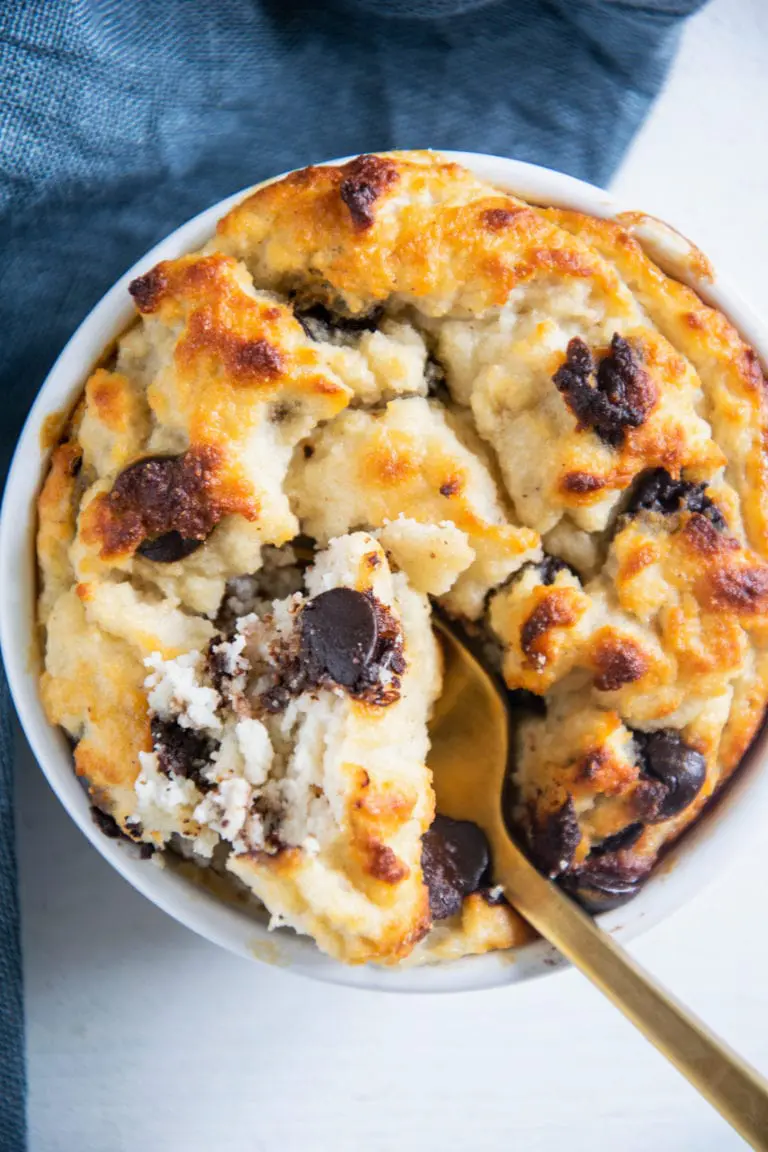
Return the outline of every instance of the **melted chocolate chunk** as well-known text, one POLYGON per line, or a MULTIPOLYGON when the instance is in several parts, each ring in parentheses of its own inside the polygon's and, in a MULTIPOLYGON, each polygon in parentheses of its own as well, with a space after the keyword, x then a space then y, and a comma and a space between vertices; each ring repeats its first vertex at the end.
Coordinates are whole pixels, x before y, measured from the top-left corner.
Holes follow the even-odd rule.
POLYGON ((202 546, 203 540, 182 537, 180 533, 174 530, 153 539, 146 539, 135 551, 152 562, 161 563, 170 563, 182 560, 202 546))
POLYGON ((635 816, 644 823, 652 823, 657 820, 660 808, 667 794, 665 785, 658 780, 646 775, 641 774, 632 798, 632 809, 635 816))
POLYGON ((293 312, 307 335, 316 342, 330 342, 336 333, 356 335, 366 331, 375 331, 383 314, 383 307, 378 307, 359 315, 346 315, 332 312, 319 302, 306 306, 296 305, 293 312))
POLYGON ((438 815, 422 839, 422 866, 424 879, 429 891, 430 912, 434 920, 444 919, 460 911, 464 897, 484 886, 490 866, 490 851, 486 836, 478 826, 468 821, 459 821, 438 815))
POLYGON ((642 473, 638 479, 626 510, 627 514, 633 514, 646 510, 669 515, 685 510, 703 515, 720 531, 727 530, 727 524, 721 511, 707 494, 707 486, 704 482, 696 484, 680 479, 674 479, 664 468, 655 468, 642 473))
POLYGON ((365 669, 372 662, 378 634, 376 615, 372 601, 363 594, 352 589, 339 587, 320 594, 307 603, 302 613, 300 658, 309 679, 316 682, 325 674, 337 683, 351 689, 358 685, 365 669))
POLYGON ((588 345, 578 337, 574 337, 567 346, 567 358, 552 378, 576 418, 580 429, 592 429, 606 443, 616 448, 623 444, 627 428, 639 427, 644 421, 653 402, 654 392, 651 383, 628 342, 616 332, 612 339, 610 352, 597 366, 588 345))
POLYGON ((678 814, 691 804, 701 790, 706 778, 706 762, 703 755, 686 744, 676 730, 668 729, 647 733, 634 731, 633 736, 640 749, 642 767, 644 772, 663 785, 664 791, 660 797, 651 822, 661 822, 678 814))
POLYGON ((590 857, 603 856, 632 847, 642 835, 644 827, 642 823, 637 822, 629 825, 620 831, 606 838, 591 848, 590 857))
POLYGON ((570 794, 560 809, 548 815, 543 823, 533 827, 530 836, 530 854, 537 868, 550 878, 555 878, 568 869, 572 861, 576 849, 581 840, 581 835, 576 814, 573 798, 570 794))
POLYGON ((132 463, 118 476, 106 500, 108 517, 103 528, 105 543, 110 550, 122 550, 130 546, 142 550, 146 558, 169 562, 163 558, 167 553, 180 560, 179 552, 186 548, 191 551, 192 541, 200 543, 210 534, 223 512, 209 492, 209 472, 215 460, 209 450, 190 451, 180 456, 148 456, 132 463))
POLYGON ((386 706, 399 699, 402 675, 406 668, 401 628, 393 614, 369 592, 361 593, 349 588, 336 588, 320 594, 307 602, 299 618, 299 640, 298 653, 290 648, 278 660, 275 683, 258 694, 258 701, 267 712, 276 713, 282 711, 294 697, 322 685, 337 684, 356 698, 377 706, 386 706))
POLYGON ((189 779, 202 791, 208 790, 214 785, 204 777, 203 772, 210 762, 214 744, 209 738, 191 729, 183 728, 174 722, 155 717, 151 720, 151 730, 154 749, 158 756, 158 765, 161 772, 169 777, 173 775, 189 779))
POLYGON ((106 837, 112 839, 129 839, 120 827, 114 817, 110 814, 95 806, 91 806, 91 815, 94 822, 106 837))
POLYGON ((607 911, 625 904, 638 893, 648 873, 647 864, 623 863, 617 857, 606 856, 588 860, 581 867, 560 877, 558 883, 588 911, 594 913, 607 911))
POLYGON ((377 639, 371 661, 362 671, 355 693, 370 703, 384 706, 399 698, 402 674, 406 671, 406 663, 403 651, 403 638, 400 626, 391 611, 369 592, 365 595, 373 604, 377 627, 377 639))
MULTIPOLYGON (((106 838, 124 841, 139 848, 140 859, 147 859, 153 855, 155 849, 153 845, 148 843, 138 843, 121 828, 113 816, 92 804, 91 809, 91 815, 94 821, 106 838)), ((141 835, 141 825, 137 824, 134 829, 137 837, 141 835)))

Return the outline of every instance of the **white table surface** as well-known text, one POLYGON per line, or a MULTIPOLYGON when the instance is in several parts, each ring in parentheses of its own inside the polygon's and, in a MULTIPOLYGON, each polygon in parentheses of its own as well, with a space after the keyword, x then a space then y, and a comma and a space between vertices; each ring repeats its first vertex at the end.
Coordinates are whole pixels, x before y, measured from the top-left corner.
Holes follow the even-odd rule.
MULTIPOLYGON (((726 1152, 744 1145, 691 1089, 578 974, 570 971, 508 990, 443 997, 393 997, 322 986, 228 955, 179 926, 133 891, 93 850, 66 816, 28 755, 20 758, 19 829, 29 1055, 31 1152, 391 1152, 509 1151, 534 1152, 726 1152)), ((724 266, 758 308, 768 306, 764 269, 768 260, 768 4, 763 0, 716 0, 689 25, 672 78, 614 184, 625 200, 676 223, 724 266)), ((746 1056, 768 1073, 768 924, 762 844, 749 844, 728 877, 633 946, 636 956, 746 1056)))

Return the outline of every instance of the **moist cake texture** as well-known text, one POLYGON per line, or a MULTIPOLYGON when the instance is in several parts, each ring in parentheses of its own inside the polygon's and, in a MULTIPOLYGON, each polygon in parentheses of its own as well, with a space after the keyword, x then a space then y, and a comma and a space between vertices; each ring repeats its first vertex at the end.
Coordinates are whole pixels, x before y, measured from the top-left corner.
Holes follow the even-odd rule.
POLYGON ((537 865, 592 910, 612 907, 635 894, 665 847, 690 825, 742 759, 763 717, 768 691, 768 506, 765 382, 755 355, 725 318, 655 264, 640 244, 643 216, 610 221, 526 204, 430 152, 360 156, 345 165, 306 169, 257 190, 222 219, 206 249, 150 268, 129 286, 138 317, 89 380, 53 456, 38 505, 39 619, 46 649, 41 691, 48 716, 73 738, 75 763, 103 830, 154 852, 186 855, 251 892, 277 926, 307 933, 329 954, 348 963, 430 962, 522 944, 529 931, 494 887, 493 863, 479 829, 436 813, 428 763, 428 717, 441 688, 441 661, 430 618, 436 607, 479 640, 509 689, 514 721, 509 815, 537 865))

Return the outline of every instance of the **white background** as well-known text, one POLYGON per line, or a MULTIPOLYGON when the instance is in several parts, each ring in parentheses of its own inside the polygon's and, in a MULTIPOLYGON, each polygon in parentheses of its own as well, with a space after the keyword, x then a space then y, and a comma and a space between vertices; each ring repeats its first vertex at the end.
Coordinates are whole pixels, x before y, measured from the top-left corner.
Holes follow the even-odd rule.
MULTIPOLYGON (((170 920, 120 880, 71 824, 28 755, 20 757, 19 822, 30 1085, 31 1152, 453 1152, 614 1152, 726 1152, 744 1145, 693 1091, 578 974, 570 971, 506 990, 443 997, 387 996, 316 985, 289 974, 227 955, 170 920)), ((675 222, 725 269, 757 309, 768 307, 768 8, 765 0, 716 0, 689 24, 673 76, 614 184, 624 201, 675 222)), ((637 957, 748 1058, 768 1073, 768 922, 763 845, 753 843, 718 885, 632 947, 637 957)))

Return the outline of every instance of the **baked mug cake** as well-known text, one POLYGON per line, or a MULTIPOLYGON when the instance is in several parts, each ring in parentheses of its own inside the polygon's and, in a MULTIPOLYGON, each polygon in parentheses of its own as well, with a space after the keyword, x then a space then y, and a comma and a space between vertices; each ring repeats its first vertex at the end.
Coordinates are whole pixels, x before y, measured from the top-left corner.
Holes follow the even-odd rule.
POLYGON ((138 318, 91 376, 54 453, 38 504, 39 617, 46 647, 41 692, 47 713, 74 741, 74 761, 102 829, 160 860, 187 857, 253 895, 278 925, 308 934, 329 954, 345 962, 414 963, 510 948, 528 939, 527 928, 494 886, 493 864, 479 828, 436 814, 428 762, 430 711, 441 690, 441 659, 430 621, 435 609, 452 618, 504 678, 514 717, 508 815, 537 865, 592 910, 611 907, 636 893, 664 849, 688 827, 741 760, 762 719, 768 688, 768 546, 763 378, 757 359, 725 318, 651 262, 638 241, 639 217, 608 220, 526 204, 433 153, 394 153, 301 171, 259 189, 223 218, 203 251, 156 265, 130 285, 138 318))

